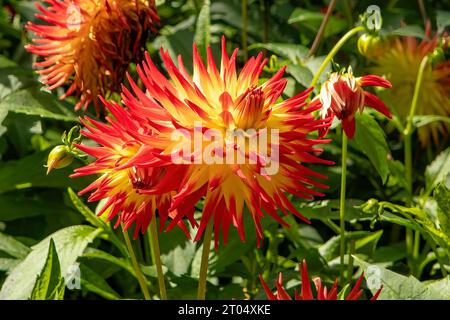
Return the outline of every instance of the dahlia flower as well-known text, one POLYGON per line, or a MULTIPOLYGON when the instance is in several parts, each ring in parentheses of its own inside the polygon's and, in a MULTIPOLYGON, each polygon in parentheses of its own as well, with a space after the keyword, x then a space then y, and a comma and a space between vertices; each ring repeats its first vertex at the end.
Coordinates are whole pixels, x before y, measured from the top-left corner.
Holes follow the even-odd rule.
MULTIPOLYGON (((134 235, 135 239, 140 232, 145 233, 157 209, 160 220, 160 225, 163 226, 168 217, 174 217, 176 212, 169 210, 171 199, 175 192, 169 191, 159 195, 142 194, 141 190, 150 189, 159 183, 168 172, 176 176, 182 168, 172 168, 168 166, 156 168, 144 168, 126 165, 135 156, 142 146, 137 140, 126 132, 131 128, 137 128, 138 124, 129 117, 128 112, 116 103, 109 103, 102 100, 115 119, 106 116, 107 125, 86 117, 81 120, 87 130, 82 130, 82 135, 96 142, 98 146, 91 146, 83 144, 76 145, 77 148, 97 159, 90 164, 75 170, 71 177, 77 177, 89 175, 99 175, 97 179, 87 187, 79 192, 79 196, 91 192, 88 201, 93 202, 105 199, 105 203, 98 213, 99 216, 107 212, 107 222, 117 216, 115 228, 122 224, 125 231, 131 226, 135 225, 134 235)), ((178 224, 189 238, 189 233, 181 220, 178 224)), ((192 214, 186 213, 192 224, 196 224, 192 214)), ((179 186, 175 185, 174 190, 179 186)))
MULTIPOLYGON (((382 54, 375 58, 376 65, 372 70, 378 74, 385 75, 393 85, 392 90, 383 93, 384 96, 401 118, 406 119, 409 113, 420 64, 423 58, 434 51, 439 45, 440 41, 438 35, 432 36, 430 24, 427 24, 426 33, 427 37, 419 42, 415 37, 399 37, 391 40, 384 47, 382 54)), ((450 61, 444 60, 433 65, 429 63, 424 71, 421 89, 416 110, 416 115, 436 115, 444 117, 450 116, 450 61)), ((436 144, 439 140, 439 132, 446 134, 449 129, 449 125, 443 122, 434 122, 425 126, 418 128, 418 134, 422 145, 425 145, 432 139, 436 144)))
POLYGON ((266 62, 261 55, 250 58, 238 75, 236 68, 237 48, 229 58, 223 38, 220 71, 215 64, 211 49, 207 49, 207 66, 203 63, 194 44, 193 65, 193 77, 189 75, 180 56, 176 66, 166 51, 160 50, 169 79, 158 70, 148 55, 137 71, 145 88, 145 93, 129 78, 133 93, 124 87, 122 99, 141 127, 127 130, 144 145, 128 165, 158 170, 161 166, 171 166, 185 170, 184 176, 169 171, 153 189, 140 190, 144 194, 156 195, 167 192, 176 180, 180 187, 172 198, 170 210, 178 213, 168 226, 168 230, 186 215, 194 210, 197 202, 204 198, 203 210, 199 228, 195 239, 199 240, 207 224, 211 221, 214 225, 216 248, 221 233, 226 244, 229 227, 234 224, 243 242, 245 238, 243 224, 244 206, 248 209, 256 227, 258 244, 263 235, 261 220, 265 212, 286 226, 276 210, 281 209, 286 215, 290 212, 302 219, 307 221, 288 200, 286 192, 308 199, 323 195, 312 187, 327 188, 314 179, 326 177, 306 167, 307 163, 328 164, 333 163, 319 158, 313 154, 322 150, 314 146, 328 141, 307 138, 310 133, 330 124, 314 118, 312 113, 320 106, 307 107, 305 101, 310 90, 305 91, 290 99, 283 100, 281 95, 286 85, 282 69, 267 81, 260 81, 259 77, 266 62), (154 132, 150 137, 146 131, 154 132))
MULTIPOLYGON (((318 97, 313 100, 313 105, 322 105, 321 112, 323 118, 333 117, 336 116, 341 122, 342 128, 349 139, 353 138, 356 126, 355 115, 358 109, 361 113, 366 105, 378 111, 390 119, 392 116, 390 112, 383 102, 375 95, 362 89, 367 86, 375 86, 387 88, 391 87, 390 82, 376 75, 368 75, 357 78, 353 76, 351 68, 345 73, 332 73, 327 81, 323 83, 318 97)), ((326 133, 325 129, 322 134, 326 133)))
POLYGON ((145 43, 149 29, 155 31, 154 26, 159 20, 153 0, 44 0, 48 3, 48 7, 44 7, 37 3, 37 7, 41 13, 35 16, 46 24, 36 24, 28 21, 27 29, 34 32, 36 37, 25 48, 30 52, 44 58, 34 65, 38 68, 42 83, 52 90, 65 84, 70 85, 61 99, 71 95, 76 96, 79 100, 74 109, 85 109, 93 100, 98 114, 100 106, 96 96, 105 94, 109 91, 116 91, 122 80, 129 63, 140 60, 141 49, 145 43))
MULTIPOLYGON (((300 293, 295 289, 294 294, 294 300, 338 300, 338 280, 336 279, 331 289, 329 291, 326 286, 323 286, 321 279, 318 277, 312 279, 316 290, 316 297, 315 297, 311 287, 311 281, 308 273, 306 261, 304 259, 300 266, 302 283, 300 293)), ((282 275, 280 272, 276 285, 277 292, 274 295, 261 276, 259 276, 262 285, 269 300, 292 300, 291 296, 286 291, 283 287, 282 275)), ((354 286, 344 300, 357 300, 362 296, 363 291, 360 286, 364 276, 363 272, 354 286)), ((381 287, 370 300, 376 300, 378 297, 383 287, 381 287)))

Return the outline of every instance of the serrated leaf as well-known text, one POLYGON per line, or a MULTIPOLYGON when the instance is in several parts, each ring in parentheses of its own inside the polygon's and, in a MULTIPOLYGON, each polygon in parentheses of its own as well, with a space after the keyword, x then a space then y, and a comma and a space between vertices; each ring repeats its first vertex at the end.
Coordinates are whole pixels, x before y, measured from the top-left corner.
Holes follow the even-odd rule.
POLYGON ((394 30, 389 33, 389 34, 399 36, 405 36, 416 37, 422 39, 426 37, 425 32, 422 27, 421 27, 417 25, 407 25, 394 30))
POLYGON ((384 183, 386 182, 389 172, 388 156, 390 152, 384 132, 375 120, 369 114, 356 114, 356 130, 353 142, 354 140, 360 149, 369 159, 375 168, 384 183))
POLYGON ((28 88, 16 91, 10 94, 5 98, 0 101, 0 109, 2 112, 0 116, 0 125, 9 111, 12 112, 36 116, 49 119, 58 120, 69 122, 79 122, 77 116, 66 108, 58 101, 54 95, 41 91, 35 87, 28 88))
POLYGON ((450 25, 450 11, 438 10, 436 12, 436 19, 437 29, 437 33, 440 34, 444 31, 446 27, 450 25))
MULTIPOLYGON (((300 213, 309 219, 313 219, 322 220, 329 219, 336 220, 340 219, 339 212, 339 199, 327 199, 325 200, 302 202, 294 201, 294 204, 298 209, 300 213)), ((364 203, 362 200, 352 199, 346 199, 346 209, 345 220, 348 221, 364 218, 364 212, 358 207, 364 203)))
POLYGON ((86 247, 101 231, 90 226, 78 225, 65 228, 57 231, 32 247, 32 250, 23 261, 14 268, 6 279, 0 291, 0 300, 22 300, 30 297, 35 284, 37 275, 40 273, 44 266, 51 239, 53 239, 60 262, 61 272, 64 278, 66 272, 70 271, 70 268, 83 253, 86 247))
POLYGON ((287 72, 293 76, 296 81, 304 87, 308 88, 313 78, 313 75, 311 71, 307 68, 302 66, 294 65, 289 65, 286 70, 286 72, 287 72))
POLYGON ((436 115, 417 115, 413 117, 413 123, 415 128, 419 128, 420 127, 425 126, 434 122, 443 122, 449 124, 450 124, 450 118, 448 117, 436 115))
POLYGON ((54 297, 59 299, 59 290, 61 283, 62 278, 58 255, 56 251, 55 245, 53 239, 50 240, 47 257, 41 272, 39 276, 38 276, 31 294, 31 300, 48 300, 54 297))
POLYGON ((363 269, 365 278, 369 288, 374 295, 382 284, 383 288, 378 299, 379 300, 426 300, 445 299, 445 296, 441 295, 440 292, 429 286, 421 282, 412 276, 407 277, 384 268, 378 265, 371 265, 355 256, 355 263, 363 269))

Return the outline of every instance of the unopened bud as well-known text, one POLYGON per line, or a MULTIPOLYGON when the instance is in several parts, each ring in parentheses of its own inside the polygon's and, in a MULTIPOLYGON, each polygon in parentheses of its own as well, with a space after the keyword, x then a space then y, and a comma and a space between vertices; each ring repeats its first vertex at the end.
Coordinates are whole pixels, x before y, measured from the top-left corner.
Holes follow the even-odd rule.
POLYGON ((53 148, 49 154, 46 167, 47 167, 47 176, 52 169, 58 169, 66 167, 71 164, 74 158, 67 150, 67 147, 63 145, 59 145, 54 148, 53 148))

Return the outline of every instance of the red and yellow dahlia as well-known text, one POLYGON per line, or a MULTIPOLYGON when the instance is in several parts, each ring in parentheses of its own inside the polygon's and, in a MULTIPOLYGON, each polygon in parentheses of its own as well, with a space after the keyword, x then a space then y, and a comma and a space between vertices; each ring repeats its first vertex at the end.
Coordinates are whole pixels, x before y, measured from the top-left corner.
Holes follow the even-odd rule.
MULTIPOLYGON (((311 281, 308 273, 306 261, 305 260, 300 264, 301 276, 301 286, 300 295, 295 288, 294 295, 294 300, 338 300, 338 280, 336 279, 331 289, 329 291, 326 286, 323 286, 321 279, 318 277, 312 279, 316 290, 316 297, 314 294, 311 287, 311 281)), ((273 293, 260 275, 259 277, 262 285, 269 300, 292 300, 291 297, 283 287, 282 275, 280 272, 276 285, 276 294, 273 293)), ((361 274, 356 283, 349 293, 345 298, 345 300, 357 300, 362 296, 363 290, 359 288, 365 274, 361 274)), ((371 299, 372 300, 376 300, 381 292, 382 286, 371 299)))
POLYGON ((288 200, 287 193, 310 199, 315 195, 322 196, 313 187, 326 188, 327 186, 313 179, 326 177, 306 167, 308 163, 331 164, 313 154, 322 150, 314 146, 327 141, 319 139, 310 139, 308 134, 330 124, 313 118, 313 113, 319 106, 308 107, 305 102, 310 89, 284 101, 281 96, 287 82, 283 77, 284 68, 267 81, 263 82, 258 79, 266 62, 261 55, 250 58, 238 75, 236 68, 237 48, 229 58, 223 38, 221 67, 217 69, 210 47, 207 51, 207 66, 203 63, 194 44, 193 77, 189 75, 180 56, 176 67, 166 50, 161 52, 169 80, 156 67, 147 53, 145 61, 136 69, 146 89, 145 93, 129 78, 134 94, 124 88, 123 102, 140 124, 140 128, 127 130, 144 145, 128 165, 146 168, 151 167, 172 166, 186 169, 183 177, 169 171, 153 189, 140 191, 146 194, 162 194, 176 179, 180 187, 172 198, 170 210, 178 212, 167 229, 169 229, 194 209, 197 202, 204 198, 203 210, 196 241, 200 238, 207 224, 211 222, 214 226, 216 247, 221 233, 226 244, 230 225, 235 225, 242 240, 245 238, 243 225, 244 207, 248 210, 255 223, 258 241, 263 236, 261 220, 265 213, 286 225, 277 212, 280 208, 286 215, 290 212, 307 221, 288 200), (254 146, 257 139, 260 145, 254 146))
MULTIPOLYGON (((87 187, 79 192, 79 196, 91 191, 88 201, 93 202, 105 199, 105 203, 98 213, 99 216, 107 212, 107 221, 117 217, 115 227, 123 223, 123 229, 127 230, 130 226, 135 225, 134 237, 146 231, 157 210, 160 220, 160 225, 163 226, 168 217, 175 217, 176 211, 169 210, 172 196, 178 187, 176 180, 170 191, 157 195, 150 195, 141 193, 142 190, 154 188, 168 174, 177 176, 182 168, 175 168, 169 165, 156 168, 149 167, 145 168, 126 165, 140 150, 142 144, 126 132, 130 129, 137 129, 139 124, 131 119, 128 112, 116 103, 109 103, 103 100, 106 106, 114 118, 106 117, 107 125, 86 117, 82 121, 87 130, 82 130, 82 135, 96 142, 99 146, 91 146, 83 144, 76 145, 76 147, 97 159, 85 167, 76 169, 72 177, 91 175, 99 175, 97 179, 87 187)), ((178 224, 189 238, 189 233, 181 220, 178 224)), ((194 226, 193 212, 186 214, 194 226)))
POLYGON ((362 112, 365 106, 369 106, 390 118, 393 116, 383 102, 375 95, 362 89, 367 86, 374 86, 386 88, 391 88, 390 82, 376 75, 368 75, 361 77, 354 77, 351 68, 345 73, 340 73, 336 72, 331 74, 328 80, 322 84, 319 96, 313 101, 313 105, 318 104, 322 106, 321 113, 323 118, 333 117, 336 116, 341 122, 342 127, 348 138, 352 139, 354 135, 356 126, 355 115, 357 111, 362 112))
MULTIPOLYGON (((375 58, 376 65, 373 69, 375 73, 384 75, 392 82, 393 86, 392 90, 383 92, 383 98, 390 102, 393 108, 401 118, 406 119, 409 114, 414 90, 420 65, 423 58, 431 53, 439 46, 440 40, 438 36, 432 36, 430 24, 427 24, 426 33, 427 37, 419 42, 415 37, 399 37, 391 40, 384 47, 383 53, 375 58)), ((435 64, 428 63, 424 72, 422 83, 416 111, 416 115, 436 115, 444 117, 450 116, 450 61, 445 59, 435 64)), ((439 131, 443 134, 447 134, 450 128, 450 126, 444 122, 434 122, 418 129, 418 134, 422 145, 427 145, 432 139, 436 144, 439 140, 439 131)))
POLYGON ((47 24, 37 24, 29 22, 26 27, 36 35, 32 44, 25 46, 28 51, 43 58, 43 61, 36 62, 35 66, 40 69, 41 81, 51 90, 66 84, 70 85, 61 99, 73 94, 79 99, 75 109, 86 109, 92 100, 98 113, 100 107, 97 99, 98 95, 104 96, 107 92, 117 90, 130 62, 140 61, 141 51, 145 43, 149 29, 155 31, 154 26, 159 20, 153 0, 44 0, 48 3, 48 7, 44 7, 37 3, 36 5, 41 13, 35 16, 47 24))

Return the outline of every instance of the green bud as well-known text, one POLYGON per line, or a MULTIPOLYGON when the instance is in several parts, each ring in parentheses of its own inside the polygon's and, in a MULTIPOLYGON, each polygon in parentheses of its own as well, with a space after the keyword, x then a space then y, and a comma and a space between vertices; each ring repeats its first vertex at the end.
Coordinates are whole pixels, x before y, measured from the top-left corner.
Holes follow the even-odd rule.
POLYGON ((66 146, 62 145, 58 145, 50 151, 48 158, 46 168, 47 166, 47 176, 52 169, 58 169, 66 167, 71 164, 74 159, 73 155, 71 155, 68 151, 66 146))

